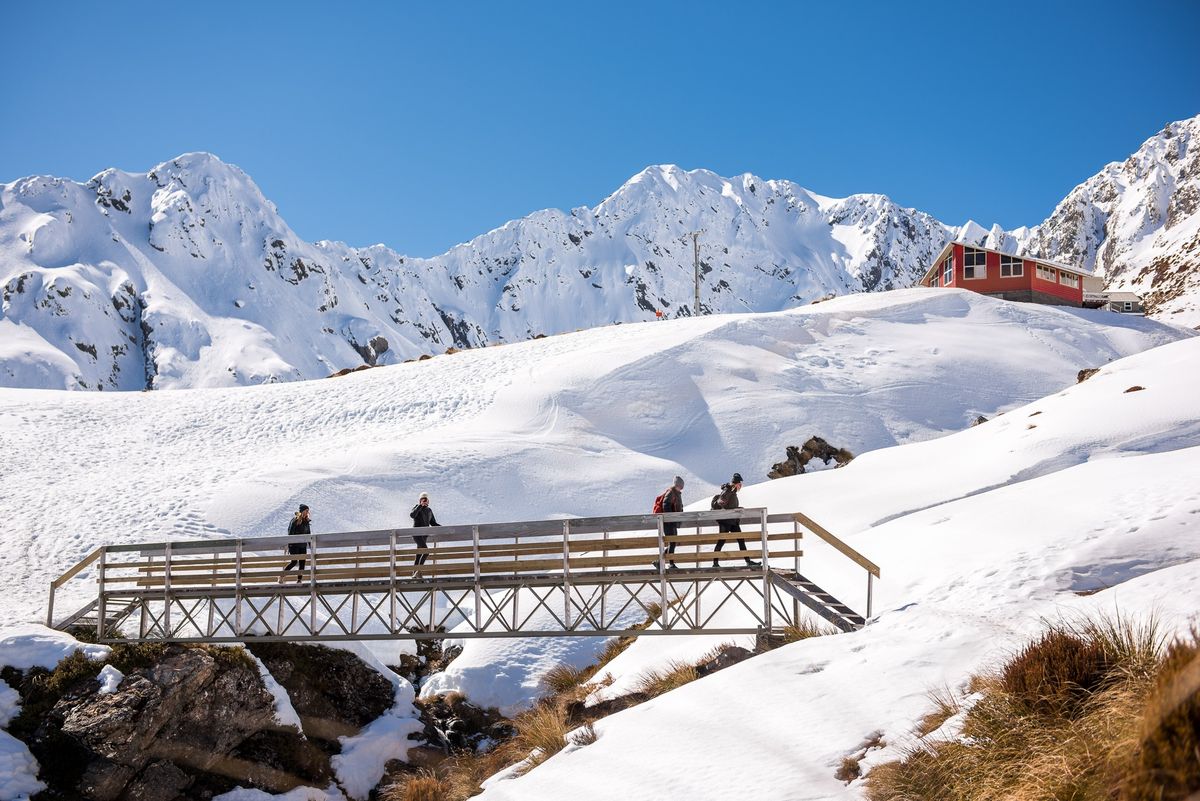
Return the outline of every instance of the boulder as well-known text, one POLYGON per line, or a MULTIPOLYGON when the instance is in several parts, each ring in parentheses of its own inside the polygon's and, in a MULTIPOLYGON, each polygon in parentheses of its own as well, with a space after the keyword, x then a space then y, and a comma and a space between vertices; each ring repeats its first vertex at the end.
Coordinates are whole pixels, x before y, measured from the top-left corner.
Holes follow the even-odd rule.
POLYGON ((835 467, 842 467, 854 458, 852 453, 845 449, 835 448, 822 438, 814 435, 801 446, 786 446, 786 461, 774 464, 768 474, 769 478, 774 479, 806 473, 806 465, 814 458, 820 459, 826 466, 832 461, 836 462, 835 467))

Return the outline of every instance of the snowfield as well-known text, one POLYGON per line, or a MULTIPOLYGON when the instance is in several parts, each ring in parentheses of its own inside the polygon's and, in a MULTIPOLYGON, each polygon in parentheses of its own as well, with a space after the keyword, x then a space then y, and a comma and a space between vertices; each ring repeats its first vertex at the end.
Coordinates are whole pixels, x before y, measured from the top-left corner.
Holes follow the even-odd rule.
MULTIPOLYGON (((442 524, 645 511, 675 473, 687 479, 684 496, 697 509, 735 469, 747 478, 742 505, 805 512, 882 566, 873 622, 859 632, 804 641, 750 660, 600 722, 596 744, 567 749, 521 778, 490 781, 485 798, 858 799, 861 787, 834 779, 837 765, 877 731, 887 745, 866 755, 864 767, 895 756, 929 706, 927 691, 947 685, 960 693, 968 676, 1016 649, 1049 618, 1090 610, 1139 614, 1156 610, 1173 629, 1185 627, 1200 596, 1200 343, 1193 332, 1130 316, 1003 302, 965 291, 916 289, 845 297, 789 311, 622 325, 371 370, 336 379, 258 387, 112 394, 0 389, 0 433, 7 457, 0 511, 0 573, 9 588, 0 603, 9 622, 41 620, 47 583, 100 543, 280 534, 297 503, 312 505, 315 533, 404 525, 418 491, 427 490, 442 524), (770 464, 815 433, 860 455, 849 467, 766 482, 770 464), (1080 385, 1075 372, 1088 366, 1102 370, 1080 385)), ((513 710, 535 698, 542 673, 557 662, 587 665, 604 642, 598 637, 552 641, 477 640, 425 689, 461 689, 474 699, 513 710)), ((397 706, 348 746, 338 777, 357 796, 394 751, 387 741, 411 731, 411 687, 397 679, 397 706)), ((644 638, 608 665, 612 695, 667 659, 697 657, 720 641, 710 637, 644 638)), ((808 537, 802 571, 855 609, 863 609, 865 573, 808 537)), ((403 646, 393 643, 361 652, 380 670, 403 646)), ((19 764, 28 753, 0 741, 0 758, 19 764)), ((82 594, 58 600, 63 614, 87 599, 82 594)), ((0 685, 0 710, 12 704, 0 685)))

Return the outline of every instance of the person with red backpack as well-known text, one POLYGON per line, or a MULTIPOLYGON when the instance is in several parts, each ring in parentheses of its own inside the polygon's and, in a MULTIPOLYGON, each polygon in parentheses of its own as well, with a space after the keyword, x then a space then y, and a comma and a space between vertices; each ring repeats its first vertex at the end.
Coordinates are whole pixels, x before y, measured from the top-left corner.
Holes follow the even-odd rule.
MULTIPOLYGON (((655 499, 653 513, 658 514, 684 511, 681 492, 685 482, 680 476, 675 476, 671 486, 655 499)), ((676 522, 663 522, 663 528, 664 538, 668 545, 667 554, 674 554, 677 546, 676 537, 680 523, 676 522)), ((677 570, 677 566, 673 560, 668 560, 668 568, 677 570)), ((657 559, 653 563, 655 570, 659 569, 659 563, 657 559)))
MULTIPOLYGON (((742 476, 735 471, 730 482, 722 485, 721 492, 712 499, 711 509, 732 509, 741 508, 737 493, 742 488, 742 476)), ((730 520, 718 520, 719 533, 741 533, 740 522, 735 519, 730 520)), ((727 540, 719 539, 715 546, 714 553, 719 553, 727 540)), ((744 557, 747 567, 762 567, 760 563, 744 557)), ((745 551, 747 547, 744 539, 738 537, 737 542, 740 550, 745 551)), ((713 565, 714 569, 720 567, 719 559, 714 558, 713 565)))

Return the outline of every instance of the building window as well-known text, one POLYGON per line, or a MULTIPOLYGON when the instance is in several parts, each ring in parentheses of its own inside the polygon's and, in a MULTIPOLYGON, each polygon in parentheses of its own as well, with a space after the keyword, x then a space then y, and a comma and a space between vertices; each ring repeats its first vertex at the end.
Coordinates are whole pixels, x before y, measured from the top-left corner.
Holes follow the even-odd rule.
POLYGON ((1051 282, 1055 282, 1057 277, 1055 269, 1039 264, 1036 266, 1037 276, 1039 279, 1051 282))
POLYGON ((1133 303, 1126 300, 1123 304, 1123 310, 1126 312, 1132 312, 1133 308, 1133 303))
POLYGON ((942 266, 942 286, 949 286, 953 280, 954 265, 953 256, 952 254, 946 258, 942 266))
POLYGON ((1063 285, 1073 288, 1078 288, 1079 284, 1079 278, 1077 275, 1059 270, 1059 282, 1063 285))
POLYGON ((1002 277, 1019 277, 1023 276, 1023 261, 1020 257, 1003 254, 1000 257, 1000 273, 1002 277))
POLYGON ((964 280, 968 280, 981 279, 986 277, 986 251, 972 248, 964 248, 964 280))

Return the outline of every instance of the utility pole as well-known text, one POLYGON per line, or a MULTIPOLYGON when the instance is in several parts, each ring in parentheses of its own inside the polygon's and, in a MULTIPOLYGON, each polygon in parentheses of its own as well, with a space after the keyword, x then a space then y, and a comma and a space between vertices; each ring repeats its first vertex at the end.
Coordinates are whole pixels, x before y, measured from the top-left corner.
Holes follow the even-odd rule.
POLYGON ((690 233, 693 240, 694 258, 694 316, 700 316, 700 280, 699 249, 698 238, 705 231, 703 229, 690 233))

